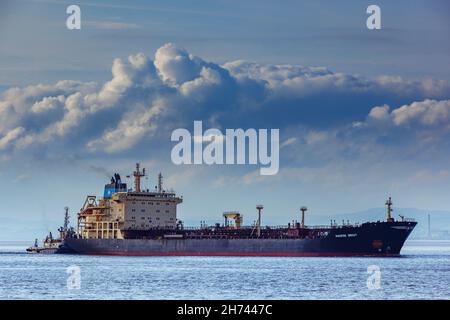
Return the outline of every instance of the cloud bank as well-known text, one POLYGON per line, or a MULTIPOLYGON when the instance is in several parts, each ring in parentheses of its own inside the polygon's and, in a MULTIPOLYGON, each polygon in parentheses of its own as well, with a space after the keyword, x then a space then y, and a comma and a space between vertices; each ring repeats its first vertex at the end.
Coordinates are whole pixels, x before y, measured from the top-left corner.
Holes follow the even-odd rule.
MULTIPOLYGON (((38 84, 21 88, 11 88, 5 91, 0 101, 0 151, 10 159, 28 154, 43 156, 64 152, 84 157, 117 157, 130 158, 144 150, 155 158, 171 147, 170 132, 179 127, 191 128, 194 120, 202 120, 205 125, 218 128, 280 128, 282 149, 291 150, 285 153, 284 164, 319 163, 333 159, 353 159, 396 147, 404 152, 420 144, 438 150, 447 145, 450 115, 450 85, 447 81, 434 79, 408 80, 393 76, 370 78, 331 71, 323 67, 307 67, 295 65, 275 65, 238 61, 229 62, 222 65, 206 61, 173 44, 169 43, 156 50, 153 60, 142 53, 133 54, 126 59, 114 59, 112 66, 112 79, 102 84, 63 80, 53 84, 38 84), (309 154, 309 158, 297 154, 294 150, 309 154), (159 148, 160 152, 149 152, 150 147, 159 148)), ((166 159, 170 152, 164 152, 166 159)))

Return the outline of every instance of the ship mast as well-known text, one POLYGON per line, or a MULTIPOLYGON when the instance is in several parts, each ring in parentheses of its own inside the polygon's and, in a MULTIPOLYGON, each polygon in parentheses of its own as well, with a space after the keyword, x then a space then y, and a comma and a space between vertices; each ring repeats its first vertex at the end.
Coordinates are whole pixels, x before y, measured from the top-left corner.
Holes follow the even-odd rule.
POLYGON ((64 221, 63 226, 58 229, 58 230, 60 234, 60 239, 64 239, 68 236, 69 226, 70 221, 68 220, 70 219, 69 212, 69 208, 67 207, 63 208, 65 209, 64 221))
POLYGON ((69 215, 69 211, 68 213, 69 208, 67 207, 63 208, 65 209, 64 222, 64 231, 67 232, 68 230, 70 216, 69 215))
POLYGON ((305 226, 305 218, 304 220, 305 216, 305 212, 307 211, 307 207, 304 206, 300 208, 301 212, 301 228, 304 228, 305 226))
POLYGON ((389 197, 385 204, 386 204, 387 208, 387 222, 393 222, 393 217, 392 219, 391 214, 393 210, 392 208, 393 204, 391 198, 392 197, 389 197))
POLYGON ((161 193, 163 189, 163 177, 161 171, 158 175, 158 192, 161 193))
POLYGON ((257 229, 257 237, 259 238, 261 234, 261 210, 263 209, 263 205, 257 205, 256 208, 258 210, 258 214, 257 229))
POLYGON ((135 192, 140 192, 141 188, 140 179, 146 175, 145 170, 145 168, 144 167, 141 173, 140 168, 140 164, 138 163, 136 163, 136 170, 133 174, 135 179, 135 192))

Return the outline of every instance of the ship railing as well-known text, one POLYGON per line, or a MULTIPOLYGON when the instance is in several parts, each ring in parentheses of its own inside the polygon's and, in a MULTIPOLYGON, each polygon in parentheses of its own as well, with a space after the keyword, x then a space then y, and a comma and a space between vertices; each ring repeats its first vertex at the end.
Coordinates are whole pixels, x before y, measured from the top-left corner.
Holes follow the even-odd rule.
POLYGON ((358 227, 361 225, 358 223, 351 223, 347 224, 343 224, 323 225, 305 226, 305 228, 310 229, 324 229, 343 228, 354 227, 358 227))
MULTIPOLYGON (((216 228, 218 228, 214 225, 208 225, 210 226, 198 227, 187 227, 185 226, 184 225, 183 230, 192 230, 192 231, 208 229, 208 230, 216 228)), ((289 227, 286 225, 279 225, 275 226, 261 226, 262 229, 286 229, 289 227)), ((240 226, 239 228, 235 228, 234 226, 235 229, 248 229, 250 230, 255 228, 255 226, 251 225, 249 226, 240 226)), ((226 227, 222 225, 220 225, 219 228, 228 228, 232 229, 233 227, 226 227)))
POLYGON ((329 229, 334 227, 330 225, 316 225, 310 226, 306 225, 305 228, 308 229, 329 229))
MULTIPOLYGON (((286 225, 277 225, 275 226, 265 226, 263 227, 262 225, 263 228, 268 229, 286 229, 290 226, 286 225)), ((254 226, 251 227, 254 228, 254 226)))
MULTIPOLYGON (((347 224, 341 225, 343 224, 323 225, 310 225, 312 226, 306 225, 304 229, 326 230, 337 228, 359 227, 361 225, 358 223, 349 223, 351 224, 347 224)), ((215 224, 210 226, 198 227, 189 226, 189 227, 183 226, 183 230, 191 231, 204 230, 208 230, 216 228, 215 224)), ((295 228, 294 226, 282 225, 278 225, 274 226, 261 226, 262 229, 280 230, 282 229, 295 228)), ((249 226, 242 226, 238 229, 253 229, 256 227, 252 225, 249 226)), ((225 228, 221 224, 220 228, 225 228)))

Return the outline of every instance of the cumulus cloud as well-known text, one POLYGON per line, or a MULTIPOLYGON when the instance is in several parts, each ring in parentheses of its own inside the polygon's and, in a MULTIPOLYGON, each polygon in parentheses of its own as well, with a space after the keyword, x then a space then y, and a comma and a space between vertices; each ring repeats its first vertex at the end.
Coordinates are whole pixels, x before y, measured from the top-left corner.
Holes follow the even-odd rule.
POLYGON ((445 81, 432 79, 416 80, 405 80, 399 77, 386 76, 372 79, 333 71, 323 67, 307 67, 295 65, 273 65, 239 61, 229 62, 222 65, 206 61, 169 42, 158 49, 153 59, 142 53, 132 54, 126 59, 115 59, 112 64, 112 78, 102 84, 62 80, 54 84, 40 84, 6 90, 0 100, 0 148, 4 155, 45 147, 47 152, 73 152, 87 157, 104 153, 131 156, 135 150, 151 145, 170 148, 170 131, 179 127, 191 127, 194 120, 204 120, 204 126, 223 128, 280 128, 285 146, 294 147, 322 148, 318 155, 337 151, 352 155, 350 144, 341 141, 357 141, 369 135, 370 128, 410 126, 414 125, 443 127, 448 123, 450 84, 445 81), (283 137, 283 132, 290 133, 283 137))
POLYGON ((56 97, 44 97, 42 100, 35 103, 31 106, 31 112, 36 113, 42 113, 53 110, 57 108, 61 108, 63 105, 65 101, 65 97, 62 95, 60 95, 56 97))
POLYGON ((383 121, 383 122, 390 119, 390 116, 389 111, 390 107, 388 105, 384 105, 382 106, 378 106, 371 109, 369 114, 368 117, 370 120, 377 121, 383 121))
POLYGON ((336 160, 343 159, 365 159, 367 166, 382 160, 422 163, 423 166, 443 164, 450 160, 450 142, 448 138, 450 131, 450 100, 439 100, 427 99, 398 106, 385 105, 372 107, 364 121, 358 121, 333 129, 327 130, 328 134, 322 148, 310 150, 317 154, 318 150, 322 150, 329 156, 333 155, 336 160))
POLYGON ((391 114, 393 121, 397 126, 413 124, 416 123, 425 126, 430 126, 443 125, 448 127, 450 123, 450 100, 444 100, 440 101, 432 100, 425 100, 420 102, 415 102, 409 105, 403 106, 393 111, 391 114))
POLYGON ((5 149, 8 145, 16 140, 25 130, 23 127, 18 127, 14 129, 13 129, 10 131, 0 139, 0 150, 5 149))
POLYGON ((158 127, 151 121, 160 114, 164 109, 164 105, 162 101, 158 101, 148 109, 142 108, 132 112, 126 113, 115 128, 107 131, 99 138, 87 143, 87 147, 92 150, 102 149, 109 153, 113 153, 123 151, 133 147, 141 139, 147 134, 150 133, 158 127))
POLYGON ((448 81, 427 78, 422 80, 406 80, 398 76, 382 76, 372 79, 368 79, 358 75, 354 75, 337 72, 333 72, 324 67, 307 67, 296 65, 263 65, 239 60, 222 65, 234 76, 239 79, 244 79, 248 78, 256 80, 262 80, 266 82, 270 88, 277 89, 281 89, 283 93, 289 92, 301 95, 309 95, 318 91, 328 90, 339 91, 341 90, 355 93, 362 92, 374 92, 378 91, 397 95, 412 95, 416 93, 428 96, 442 96, 448 94, 450 87, 448 81))
POLYGON ((191 55, 184 49, 178 47, 171 43, 167 43, 156 51, 154 63, 162 80, 172 85, 179 85, 185 82, 195 79, 202 69, 204 62, 200 59, 191 55))
POLYGON ((373 124, 383 123, 395 127, 409 127, 414 126, 415 130, 439 128, 450 129, 450 100, 437 100, 428 99, 421 101, 416 101, 410 104, 404 105, 390 111, 390 105, 377 106, 371 109, 367 117, 367 124, 373 124))

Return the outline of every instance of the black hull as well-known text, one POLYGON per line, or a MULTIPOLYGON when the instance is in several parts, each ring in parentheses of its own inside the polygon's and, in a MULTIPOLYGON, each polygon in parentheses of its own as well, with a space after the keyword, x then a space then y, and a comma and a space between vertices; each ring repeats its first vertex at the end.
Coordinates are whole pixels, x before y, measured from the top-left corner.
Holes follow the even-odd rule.
POLYGON ((253 239, 245 238, 213 239, 215 238, 201 239, 184 238, 179 239, 66 239, 63 247, 66 251, 80 254, 101 255, 123 255, 178 256, 394 256, 399 255, 405 241, 415 226, 416 222, 382 222, 378 223, 366 223, 358 227, 344 227, 321 230, 321 237, 311 238, 253 239))

